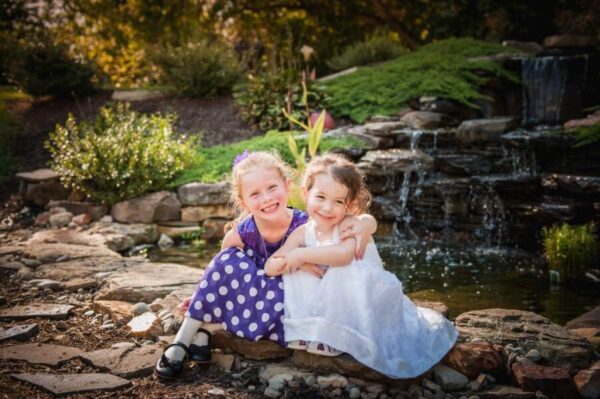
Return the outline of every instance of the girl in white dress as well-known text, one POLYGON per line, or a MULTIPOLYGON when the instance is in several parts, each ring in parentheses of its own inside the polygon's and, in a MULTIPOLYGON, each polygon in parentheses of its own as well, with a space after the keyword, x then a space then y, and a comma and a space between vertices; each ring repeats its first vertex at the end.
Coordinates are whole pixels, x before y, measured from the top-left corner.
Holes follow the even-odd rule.
POLYGON ((305 349, 313 353, 332 356, 345 352, 367 366, 391 378, 411 378, 422 374, 439 362, 452 347, 457 339, 457 332, 453 325, 439 313, 429 309, 416 307, 403 293, 402 284, 393 273, 385 271, 374 242, 368 242, 363 260, 354 259, 355 249, 360 244, 353 238, 340 241, 339 224, 347 214, 359 214, 368 207, 370 195, 364 186, 362 174, 353 163, 340 156, 329 154, 315 159, 308 164, 303 181, 303 190, 310 221, 295 230, 285 243, 266 263, 265 270, 268 275, 283 275, 285 316, 284 323, 285 338, 292 348, 305 349), (298 269, 305 263, 316 263, 316 258, 330 266, 321 279, 298 269))

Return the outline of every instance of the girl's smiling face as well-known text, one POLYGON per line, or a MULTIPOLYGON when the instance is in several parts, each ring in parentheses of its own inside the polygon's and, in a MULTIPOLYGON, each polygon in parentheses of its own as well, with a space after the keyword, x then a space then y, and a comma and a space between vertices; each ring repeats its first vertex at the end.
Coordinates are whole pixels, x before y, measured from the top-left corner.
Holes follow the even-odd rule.
POLYGON ((337 181, 329 173, 320 173, 315 176, 314 183, 310 189, 305 194, 306 198, 307 212, 312 219, 314 219, 318 226, 324 228, 328 229, 332 228, 343 220, 347 213, 347 199, 349 192, 348 188, 337 181))
POLYGON ((249 212, 255 217, 267 220, 274 220, 281 217, 287 217, 287 211, 286 211, 289 195, 289 185, 286 179, 275 169, 260 167, 256 167, 243 174, 240 178, 240 203, 245 210, 249 212))

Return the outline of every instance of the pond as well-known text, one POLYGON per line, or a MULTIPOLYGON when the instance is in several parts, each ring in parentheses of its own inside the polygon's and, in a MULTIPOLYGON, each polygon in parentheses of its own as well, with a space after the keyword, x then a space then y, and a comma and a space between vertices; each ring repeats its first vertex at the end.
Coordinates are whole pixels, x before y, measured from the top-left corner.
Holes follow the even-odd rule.
MULTIPOLYGON (((410 298, 443 302, 448 306, 451 319, 468 310, 491 308, 509 308, 531 311, 540 314, 561 325, 592 309, 600 303, 600 290, 592 284, 564 287, 550 281, 546 266, 539 257, 526 252, 508 248, 464 247, 435 244, 430 242, 388 241, 378 241, 378 247, 386 269, 394 273, 403 282, 404 290, 410 298)), ((201 251, 187 243, 164 251, 155 248, 148 251, 148 258, 154 262, 178 263, 203 269, 217 251, 216 247, 210 246, 201 251)))

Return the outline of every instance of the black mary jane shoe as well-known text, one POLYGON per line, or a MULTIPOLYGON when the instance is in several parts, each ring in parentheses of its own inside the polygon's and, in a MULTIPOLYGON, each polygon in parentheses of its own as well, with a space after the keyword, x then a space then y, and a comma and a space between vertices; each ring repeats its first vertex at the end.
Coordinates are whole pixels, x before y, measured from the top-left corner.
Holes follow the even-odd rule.
POLYGON ((188 351, 188 355, 189 359, 199 364, 206 364, 210 363, 211 357, 211 351, 210 347, 211 337, 211 333, 205 329, 201 328, 197 331, 207 335, 208 341, 206 345, 200 346, 193 344, 191 344, 188 351))
POLYGON ((185 358, 185 356, 183 360, 171 360, 166 357, 165 353, 167 349, 173 346, 178 346, 185 350, 186 354, 188 353, 188 347, 182 343, 178 342, 174 342, 174 343, 168 346, 164 349, 163 353, 157 362, 154 370, 154 374, 161 379, 170 380, 174 379, 181 375, 182 371, 183 371, 185 358))

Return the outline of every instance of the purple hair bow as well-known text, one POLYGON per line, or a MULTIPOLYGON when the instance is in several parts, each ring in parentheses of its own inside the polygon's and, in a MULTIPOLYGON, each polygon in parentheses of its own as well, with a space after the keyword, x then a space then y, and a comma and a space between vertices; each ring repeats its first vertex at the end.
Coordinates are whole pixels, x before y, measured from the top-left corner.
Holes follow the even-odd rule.
POLYGON ((235 166, 240 162, 245 159, 251 154, 248 150, 244 150, 244 152, 236 156, 232 164, 234 166, 235 166))

